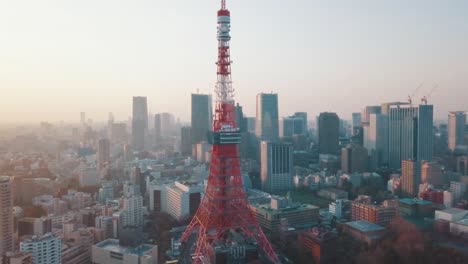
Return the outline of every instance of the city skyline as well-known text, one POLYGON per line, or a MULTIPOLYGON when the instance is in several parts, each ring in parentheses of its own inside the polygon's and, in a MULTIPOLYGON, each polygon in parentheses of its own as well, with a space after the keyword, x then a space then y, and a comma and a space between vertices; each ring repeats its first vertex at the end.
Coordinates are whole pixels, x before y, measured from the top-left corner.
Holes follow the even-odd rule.
MULTIPOLYGON (((350 119, 352 112, 360 111, 364 106, 393 101, 404 101, 421 83, 425 83, 414 98, 415 103, 437 83, 438 87, 428 100, 435 106, 434 119, 446 120, 449 111, 467 110, 468 104, 462 100, 468 81, 462 63, 468 59, 466 30, 468 19, 462 12, 468 8, 468 3, 460 1, 445 3, 434 1, 394 1, 382 3, 367 1, 352 3, 322 1, 312 2, 300 1, 294 5, 278 1, 258 1, 254 3, 245 0, 236 2, 232 9, 236 23, 232 30, 235 60, 233 77, 237 101, 242 105, 247 116, 255 116, 255 95, 264 92, 278 93, 279 117, 287 116, 298 110, 317 116, 320 112, 335 111, 342 119, 350 119), (257 12, 261 8, 265 13, 257 12)), ((113 112, 117 120, 126 120, 131 114, 131 96, 148 96, 148 109, 150 113, 171 112, 184 121, 190 120, 190 94, 198 91, 213 94, 216 53, 215 28, 210 10, 218 5, 217 1, 202 0, 195 3, 145 1, 134 3, 80 1, 76 2, 51 1, 47 4, 28 1, 28 5, 13 2, 0 4, 0 41, 5 45, 0 51, 0 86, 5 88, 0 105, 0 111, 7 114, 0 115, 0 123, 36 123, 40 121, 53 121, 79 122, 79 112, 86 112, 88 117, 96 121, 105 121, 109 112, 113 112), (177 41, 180 35, 192 41, 177 41)))

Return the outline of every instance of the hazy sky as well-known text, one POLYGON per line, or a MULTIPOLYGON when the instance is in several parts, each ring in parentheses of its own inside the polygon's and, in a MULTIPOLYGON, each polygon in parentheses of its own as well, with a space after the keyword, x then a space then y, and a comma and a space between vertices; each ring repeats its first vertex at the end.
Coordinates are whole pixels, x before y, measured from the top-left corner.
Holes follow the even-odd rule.
MULTIPOLYGON (((288 115, 295 111, 307 111, 312 117, 322 111, 336 111, 342 118, 350 118, 351 112, 360 111, 365 105, 376 104, 386 101, 405 100, 421 82, 426 83, 418 94, 416 100, 429 91, 435 82, 440 85, 429 100, 435 104, 436 118, 445 118, 448 110, 468 110, 468 1, 464 0, 361 0, 338 1, 290 0, 227 0, 232 17, 232 43, 233 77, 237 101, 241 103, 249 116, 255 115, 255 95, 260 92, 278 92, 280 116, 288 115)), ((190 94, 199 90, 206 93, 212 92, 216 78, 216 12, 219 8, 219 0, 1 0, 0 8, 0 122, 79 121, 79 112, 85 111, 88 117, 98 120, 106 120, 108 112, 113 112, 117 120, 127 119, 131 113, 132 95, 147 96, 150 112, 173 112, 183 120, 190 120, 190 94)))

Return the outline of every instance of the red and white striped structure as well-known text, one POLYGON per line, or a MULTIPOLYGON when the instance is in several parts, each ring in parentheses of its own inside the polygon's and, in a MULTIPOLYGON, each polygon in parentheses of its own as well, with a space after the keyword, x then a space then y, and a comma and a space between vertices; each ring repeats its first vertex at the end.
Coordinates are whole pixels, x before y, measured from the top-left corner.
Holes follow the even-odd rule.
POLYGON ((234 92, 231 79, 231 65, 229 44, 230 38, 230 12, 226 8, 225 0, 222 0, 222 5, 218 13, 218 26, 217 30, 218 48, 217 74, 215 115, 213 127, 213 146, 209 177, 205 195, 196 213, 181 239, 181 243, 187 243, 192 236, 196 236, 195 253, 193 257, 193 263, 209 263, 215 253, 213 247, 217 242, 229 244, 233 232, 240 234, 245 238, 253 238, 258 244, 260 253, 274 263, 279 263, 278 258, 250 210, 246 194, 243 186, 238 151, 238 145, 240 141, 240 133, 235 120, 234 101, 234 92))

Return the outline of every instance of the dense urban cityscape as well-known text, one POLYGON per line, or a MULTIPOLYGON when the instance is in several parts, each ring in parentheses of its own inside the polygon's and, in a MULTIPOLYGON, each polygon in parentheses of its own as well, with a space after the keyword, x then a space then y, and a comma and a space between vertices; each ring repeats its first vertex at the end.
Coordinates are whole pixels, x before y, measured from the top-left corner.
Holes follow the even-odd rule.
POLYGON ((446 120, 436 120, 437 105, 432 104, 432 93, 441 86, 424 84, 413 88, 400 101, 384 102, 361 106, 344 117, 332 111, 311 114, 301 105, 287 116, 280 116, 281 97, 275 92, 258 93, 255 98, 235 98, 231 75, 230 35, 231 19, 225 0, 221 0, 221 7, 217 13, 217 80, 214 93, 185 93, 191 100, 191 122, 181 121, 174 113, 166 112, 152 114, 147 95, 128 97, 128 107, 132 107, 132 116, 125 120, 117 120, 110 111, 106 122, 92 121, 95 113, 79 112, 74 122, 41 121, 31 125, 0 125, 0 255, 3 264, 109 264, 210 263, 215 264, 276 263, 468 263, 468 125, 464 108, 445 113, 446 120), (256 101, 256 116, 245 115, 241 102, 256 101), (429 92, 417 97, 418 91, 429 86, 429 92))

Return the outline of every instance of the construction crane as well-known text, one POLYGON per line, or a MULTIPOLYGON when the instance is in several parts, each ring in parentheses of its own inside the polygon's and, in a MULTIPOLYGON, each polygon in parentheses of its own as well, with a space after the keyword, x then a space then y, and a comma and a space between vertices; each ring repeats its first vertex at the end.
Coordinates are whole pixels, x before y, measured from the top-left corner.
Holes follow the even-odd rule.
POLYGON ((438 84, 435 84, 428 94, 422 97, 421 102, 423 104, 427 105, 428 101, 428 99, 432 94, 438 87, 438 84))
POLYGON ((423 83, 420 83, 420 84, 414 91, 411 95, 408 95, 408 101, 411 106, 413 100, 412 100, 413 98, 423 85, 423 83))

